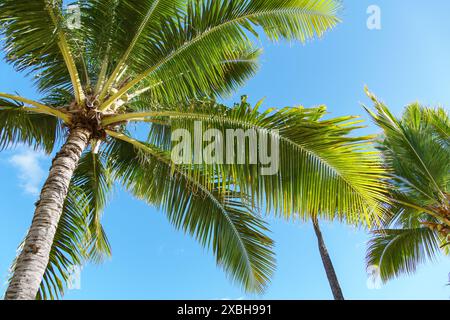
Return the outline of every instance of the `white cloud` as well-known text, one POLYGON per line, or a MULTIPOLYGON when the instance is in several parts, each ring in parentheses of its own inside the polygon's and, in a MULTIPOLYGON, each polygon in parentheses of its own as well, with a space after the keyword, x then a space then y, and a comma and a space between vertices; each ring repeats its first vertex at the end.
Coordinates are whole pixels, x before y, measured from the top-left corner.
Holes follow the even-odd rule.
POLYGON ((18 153, 14 155, 9 159, 9 163, 15 167, 18 171, 18 177, 21 183, 20 186, 23 188, 24 192, 35 196, 39 195, 41 184, 44 178, 45 173, 40 164, 41 160, 45 159, 45 155, 43 153, 30 150, 23 150, 18 153))

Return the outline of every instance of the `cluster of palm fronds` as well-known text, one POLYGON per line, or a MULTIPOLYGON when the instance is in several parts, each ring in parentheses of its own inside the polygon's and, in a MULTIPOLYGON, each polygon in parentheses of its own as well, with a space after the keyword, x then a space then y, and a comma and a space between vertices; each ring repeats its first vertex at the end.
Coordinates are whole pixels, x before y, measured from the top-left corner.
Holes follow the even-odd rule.
POLYGON ((418 265, 427 261, 434 261, 441 252, 448 255, 450 251, 450 119, 447 112, 444 108, 433 108, 423 107, 416 103, 408 106, 400 119, 396 118, 383 103, 374 96, 369 94, 375 103, 376 113, 370 113, 375 122, 384 131, 378 146, 382 153, 385 165, 391 172, 391 202, 388 213, 383 221, 383 228, 377 231, 370 242, 367 257, 367 264, 379 266, 382 279, 386 281, 403 273, 411 273, 416 271, 418 265))

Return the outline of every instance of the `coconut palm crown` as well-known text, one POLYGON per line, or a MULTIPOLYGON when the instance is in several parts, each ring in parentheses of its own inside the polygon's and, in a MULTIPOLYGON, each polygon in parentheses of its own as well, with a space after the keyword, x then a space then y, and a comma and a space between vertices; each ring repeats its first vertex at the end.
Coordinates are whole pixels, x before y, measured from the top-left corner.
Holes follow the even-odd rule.
POLYGON ((383 131, 379 143, 379 148, 382 152, 385 166, 391 173, 389 181, 391 203, 383 220, 383 227, 375 232, 369 243, 367 255, 368 266, 378 266, 382 280, 387 281, 403 274, 413 274, 420 264, 430 261, 435 261, 441 254, 448 255, 450 251, 450 119, 446 110, 441 107, 433 108, 414 103, 407 106, 400 118, 396 117, 384 103, 368 92, 375 105, 375 111, 369 111, 374 121, 383 131))
POLYGON ((325 108, 286 108, 261 112, 244 100, 231 108, 217 103, 213 99, 230 93, 257 71, 260 52, 253 39, 263 32, 271 40, 283 39, 305 41, 322 35, 338 23, 339 1, 331 0, 86 0, 77 2, 80 22, 69 25, 61 1, 39 0, 30 1, 0 0, 0 20, 6 61, 33 77, 42 97, 38 101, 8 93, 0 93, 0 147, 7 148, 21 143, 50 152, 60 145, 36 206, 33 222, 14 265, 13 272, 6 295, 7 299, 57 298, 62 294, 72 268, 86 261, 101 261, 110 254, 110 246, 99 219, 116 181, 137 197, 164 210, 172 224, 196 238, 213 252, 219 265, 248 291, 260 293, 267 286, 275 266, 271 240, 267 235, 267 227, 256 211, 260 207, 287 217, 298 216, 306 218, 313 216, 345 220, 352 223, 371 223, 381 215, 385 186, 378 180, 385 174, 374 152, 366 151, 371 137, 349 137, 360 121, 350 117, 325 120, 325 108), (170 133, 177 128, 191 129, 195 120, 217 128, 255 128, 280 138, 280 171, 273 176, 259 176, 259 165, 175 165, 170 158, 170 133), (132 123, 140 123, 148 132, 148 139, 136 138, 132 123))

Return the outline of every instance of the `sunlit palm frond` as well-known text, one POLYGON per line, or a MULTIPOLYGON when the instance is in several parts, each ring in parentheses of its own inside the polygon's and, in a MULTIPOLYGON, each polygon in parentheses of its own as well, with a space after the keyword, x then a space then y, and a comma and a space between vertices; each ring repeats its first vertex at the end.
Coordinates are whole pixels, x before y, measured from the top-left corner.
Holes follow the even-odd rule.
POLYGON ((249 292, 262 292, 267 285, 274 269, 274 259, 272 250, 272 240, 263 233, 268 230, 264 222, 251 210, 242 194, 230 190, 225 193, 219 192, 217 182, 207 185, 200 183, 187 172, 172 167, 169 155, 153 146, 132 139, 124 135, 111 133, 115 140, 111 142, 110 153, 116 178, 137 197, 163 209, 174 226, 192 235, 204 246, 211 249, 215 255, 218 263, 230 276, 234 280, 240 283, 249 292))
POLYGON ((150 82, 157 83, 181 74, 185 74, 185 78, 190 87, 190 98, 196 93, 200 95, 211 91, 211 86, 221 88, 224 82, 224 76, 225 70, 218 68, 211 69, 211 65, 219 66, 224 57, 232 57, 233 53, 240 44, 249 41, 249 33, 257 34, 254 27, 259 25, 269 37, 275 40, 279 38, 305 40, 316 36, 320 36, 338 23, 337 12, 340 6, 338 1, 330 0, 297 0, 275 1, 259 0, 219 1, 205 0, 201 1, 188 1, 184 11, 172 19, 167 19, 155 30, 148 36, 153 44, 141 48, 139 59, 134 59, 133 64, 128 65, 136 74, 101 106, 102 111, 107 109, 125 94, 145 80, 150 82))
MULTIPOLYGON (((145 121, 153 119, 163 120, 164 124, 152 125, 151 141, 166 151, 172 148, 171 134, 177 129, 186 129, 194 136, 194 121, 201 121, 205 132, 209 127, 217 129, 226 137, 226 130, 246 129, 255 129, 257 133, 266 135, 279 141, 279 170, 272 175, 261 175, 262 163, 250 164, 247 159, 245 164, 227 163, 226 159, 214 167, 218 176, 232 176, 232 180, 228 181, 258 200, 259 204, 265 206, 269 211, 273 209, 289 218, 294 212, 307 220, 311 214, 318 214, 322 217, 331 220, 337 218, 356 224, 361 223, 371 224, 379 218, 383 210, 382 203, 387 201, 385 185, 382 180, 386 176, 376 152, 370 149, 370 137, 350 137, 350 133, 357 128, 360 121, 350 117, 323 120, 326 111, 325 107, 311 108, 295 107, 278 110, 270 109, 264 112, 260 112, 257 105, 254 109, 245 100, 231 108, 210 101, 195 101, 189 105, 184 105, 147 112, 120 115, 105 119, 105 124, 116 121, 145 121)), ((195 171, 200 167, 192 166, 193 176, 197 176, 195 171)), ((226 141, 222 149, 227 150, 226 141)), ((203 147, 210 143, 202 142, 203 147)), ((204 137, 194 137, 200 140, 204 137)))
POLYGON ((144 80, 141 85, 137 89, 126 96, 127 106, 130 111, 136 111, 151 110, 162 105, 172 104, 176 101, 185 101, 192 97, 195 91, 194 96, 216 96, 231 93, 235 89, 242 85, 251 76, 255 75, 259 67, 259 58, 262 51, 256 48, 248 42, 244 42, 235 48, 231 55, 224 55, 220 62, 215 64, 213 62, 208 65, 208 69, 222 74, 222 80, 220 84, 214 83, 213 79, 205 79, 206 82, 211 81, 208 85, 209 90, 203 90, 191 81, 191 71, 180 73, 160 80, 148 79, 144 80), (193 92, 193 85, 195 88, 193 92))

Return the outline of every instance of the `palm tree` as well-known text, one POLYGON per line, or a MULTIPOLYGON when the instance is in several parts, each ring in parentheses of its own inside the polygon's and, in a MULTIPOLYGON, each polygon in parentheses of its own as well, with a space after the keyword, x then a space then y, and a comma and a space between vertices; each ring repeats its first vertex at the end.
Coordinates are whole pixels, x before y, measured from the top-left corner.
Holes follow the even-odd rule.
POLYGON ((259 52, 251 40, 260 26, 270 39, 306 40, 322 34, 337 24, 338 0, 247 0, 227 1, 193 0, 88 0, 80 1, 80 29, 67 28, 61 1, 38 0, 27 2, 0 0, 0 21, 7 61, 18 70, 32 73, 43 98, 38 101, 7 93, 0 93, 0 145, 4 148, 23 143, 50 152, 60 145, 41 193, 28 234, 16 259, 6 295, 7 299, 55 298, 61 295, 73 267, 87 260, 100 261, 111 253, 100 219, 115 180, 137 197, 166 211, 169 219, 175 226, 197 238, 202 245, 212 249, 219 265, 248 291, 263 292, 274 269, 272 241, 266 234, 267 226, 255 210, 259 205, 285 216, 339 218, 356 224, 363 220, 369 223, 381 215, 384 185, 379 180, 384 174, 377 158, 365 150, 367 138, 351 138, 347 135, 357 128, 352 117, 322 120, 326 110, 322 107, 309 109, 297 107, 261 112, 244 102, 229 109, 209 99, 229 93, 256 72, 259 52), (171 132, 180 127, 191 129, 194 120, 221 128, 254 128, 280 140, 280 171, 272 176, 258 176, 259 165, 175 165, 170 158, 171 132), (149 132, 149 139, 140 140, 132 137, 135 122, 149 132))
POLYGON ((392 203, 384 219, 384 224, 382 229, 376 231, 369 243, 367 258, 368 266, 379 266, 381 280, 386 281, 405 273, 414 273, 419 265, 426 262, 435 260, 441 252, 448 255, 450 250, 450 119, 446 110, 442 107, 436 108, 423 107, 417 103, 409 105, 405 110, 401 118, 395 117, 386 106, 372 94, 368 92, 375 105, 375 112, 369 111, 375 122, 383 131, 379 147, 382 152, 385 165, 391 172, 390 183, 392 187, 390 196, 392 203))

